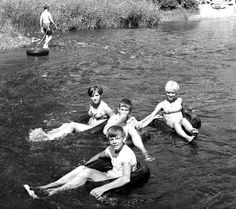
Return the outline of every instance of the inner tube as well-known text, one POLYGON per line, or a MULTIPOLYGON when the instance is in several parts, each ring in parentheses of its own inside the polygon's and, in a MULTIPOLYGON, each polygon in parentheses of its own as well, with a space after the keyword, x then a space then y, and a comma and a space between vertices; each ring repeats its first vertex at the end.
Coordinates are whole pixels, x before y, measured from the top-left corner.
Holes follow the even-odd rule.
MULTIPOLYGON (((145 164, 139 161, 137 161, 137 169, 136 171, 131 173, 131 175, 130 182, 127 184, 119 188, 113 189, 112 191, 116 192, 120 192, 126 190, 132 189, 135 185, 135 187, 144 184, 148 180, 150 176, 150 172, 149 167, 145 164)), ((87 167, 92 168, 98 170, 102 172, 106 172, 111 169, 112 169, 111 159, 107 157, 103 157, 105 158, 100 158, 88 164, 86 164, 87 167)), ((90 191, 94 188, 101 186, 110 182, 114 180, 115 179, 111 179, 111 180, 102 181, 98 182, 87 182, 85 186, 87 190, 88 189, 90 191)))
MULTIPOLYGON (((183 117, 187 119, 191 124, 194 127, 192 128, 200 129, 201 125, 201 121, 200 117, 195 114, 190 110, 188 109, 184 109, 182 113, 183 113, 183 117)), ((175 133, 175 130, 166 124, 163 118, 158 118, 154 120, 148 125, 159 130, 162 130, 168 133, 172 132, 175 133)), ((185 130, 185 132, 189 135, 191 135, 191 133, 190 133, 185 130)))
POLYGON ((49 50, 48 49, 40 48, 42 49, 36 48, 32 48, 27 50, 26 49, 26 54, 29 56, 45 56, 49 54, 49 50))
MULTIPOLYGON (((100 134, 103 133, 103 130, 107 122, 107 120, 103 122, 92 128, 88 130, 84 131, 84 133, 96 134, 100 134)), ((88 114, 86 114, 82 116, 77 119, 76 122, 86 124, 88 124, 90 117, 88 114)))

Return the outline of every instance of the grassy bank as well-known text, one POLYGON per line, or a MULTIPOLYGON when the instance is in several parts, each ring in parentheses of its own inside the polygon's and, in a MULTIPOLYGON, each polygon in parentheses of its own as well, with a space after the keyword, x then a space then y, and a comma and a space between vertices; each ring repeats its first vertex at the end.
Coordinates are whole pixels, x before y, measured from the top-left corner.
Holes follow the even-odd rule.
MULTIPOLYGON (((155 27, 160 23, 161 17, 165 17, 164 20, 167 21, 176 18, 186 20, 186 15, 181 10, 173 17, 167 11, 160 11, 158 4, 148 0, 70 0, 66 1, 62 0, 48 0, 47 2, 50 6, 50 11, 52 14, 54 20, 57 24, 59 29, 63 31, 72 30, 97 29, 106 28, 123 28, 146 27, 155 27)), ((25 37, 27 34, 29 38, 31 33, 32 34, 39 30, 39 16, 43 9, 42 9, 45 2, 38 0, 0 0, 1 4, 2 4, 0 12, 0 27, 1 25, 0 37, 1 41, 0 46, 0 50, 15 47, 29 43, 30 39, 25 37), (10 45, 9 42, 13 42, 10 45)))

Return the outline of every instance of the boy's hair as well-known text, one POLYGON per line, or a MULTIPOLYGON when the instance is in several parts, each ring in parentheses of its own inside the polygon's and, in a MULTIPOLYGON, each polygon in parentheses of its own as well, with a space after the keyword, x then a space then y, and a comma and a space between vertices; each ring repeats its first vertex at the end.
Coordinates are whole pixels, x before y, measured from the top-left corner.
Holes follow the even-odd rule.
POLYGON ((88 93, 89 97, 91 97, 97 92, 100 94, 98 95, 102 95, 103 91, 102 87, 100 86, 95 85, 88 88, 88 93))
POLYGON ((125 98, 121 100, 119 104, 119 108, 124 107, 129 108, 129 110, 132 110, 132 103, 129 99, 125 98))
POLYGON ((165 86, 165 91, 168 91, 166 92, 171 91, 178 92, 179 88, 180 88, 178 83, 174 81, 168 81, 165 86))
POLYGON ((127 137, 126 136, 126 134, 124 130, 121 126, 113 125, 115 126, 112 126, 107 130, 107 134, 106 135, 109 140, 110 137, 114 137, 119 136, 123 138, 127 137))
POLYGON ((47 4, 46 4, 42 7, 45 9, 49 9, 49 5, 47 4))

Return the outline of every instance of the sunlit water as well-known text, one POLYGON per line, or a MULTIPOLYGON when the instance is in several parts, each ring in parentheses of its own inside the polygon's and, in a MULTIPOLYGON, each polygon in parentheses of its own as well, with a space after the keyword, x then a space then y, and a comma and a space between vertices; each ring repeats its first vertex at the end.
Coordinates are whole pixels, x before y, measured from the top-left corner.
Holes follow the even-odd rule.
MULTIPOLYGON (((236 208, 236 142, 235 138, 236 128, 236 88, 235 84, 236 72, 236 19, 224 19, 220 21, 207 21, 187 23, 177 23, 162 25, 155 29, 115 30, 103 30, 63 34, 57 33, 54 37, 49 56, 37 58, 26 56, 24 49, 0 53, 0 138, 1 142, 0 151, 0 200, 0 209, 39 209, 104 208, 147 208, 170 209, 211 209, 236 208), (178 81, 181 87, 180 95, 188 106, 193 107, 196 113, 201 117, 202 125, 198 139, 195 146, 191 146, 182 139, 174 134, 168 134, 163 130, 151 131, 152 138, 145 145, 150 152, 156 157, 155 161, 148 163, 151 171, 151 176, 148 182, 143 186, 123 194, 115 195, 114 200, 108 204, 102 204, 89 195, 89 191, 83 188, 61 193, 52 197, 41 200, 33 200, 27 195, 22 186, 26 183, 32 185, 46 184, 58 178, 106 147, 106 141, 82 134, 71 135, 62 140, 38 143, 28 143, 26 139, 30 128, 42 127, 47 130, 57 127, 63 123, 74 120, 86 112, 89 100, 86 92, 89 86, 95 84, 101 84, 104 89, 103 99, 115 109, 122 98, 126 97, 132 99, 134 106, 133 114, 140 119, 152 112, 157 103, 165 98, 164 85, 170 79, 178 81)), ((143 160, 139 150, 135 149, 138 158, 143 160)))

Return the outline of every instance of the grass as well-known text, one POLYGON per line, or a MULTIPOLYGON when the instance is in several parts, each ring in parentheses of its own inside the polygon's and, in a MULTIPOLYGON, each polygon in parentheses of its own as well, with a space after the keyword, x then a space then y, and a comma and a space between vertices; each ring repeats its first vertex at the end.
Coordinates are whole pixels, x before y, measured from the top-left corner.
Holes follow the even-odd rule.
MULTIPOLYGON (((112 28, 127 27, 133 27, 156 26, 159 21, 159 17, 158 6, 145 0, 76 0, 60 1, 49 0, 50 10, 55 21, 62 30, 87 29, 112 28)), ((43 9, 43 2, 36 0, 9 0, 3 2, 1 15, 3 24, 4 24, 5 20, 10 20, 14 28, 22 32, 31 33, 39 29, 39 16, 43 9)))

